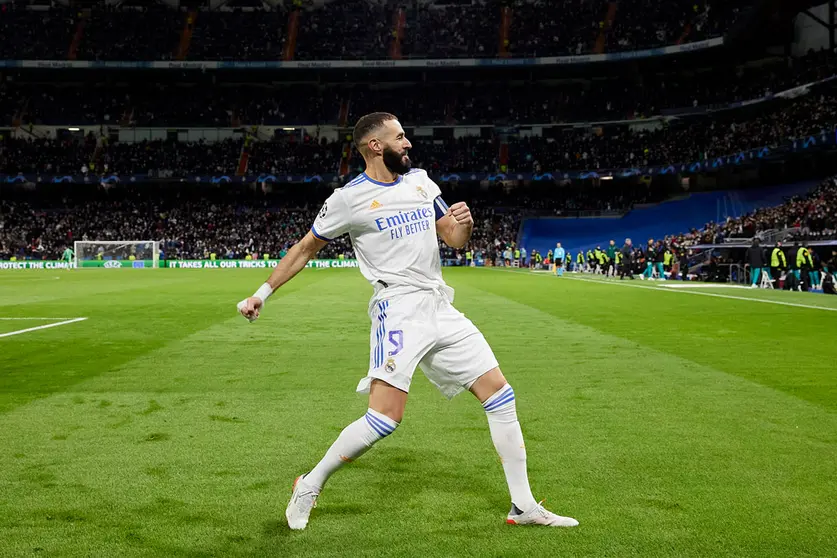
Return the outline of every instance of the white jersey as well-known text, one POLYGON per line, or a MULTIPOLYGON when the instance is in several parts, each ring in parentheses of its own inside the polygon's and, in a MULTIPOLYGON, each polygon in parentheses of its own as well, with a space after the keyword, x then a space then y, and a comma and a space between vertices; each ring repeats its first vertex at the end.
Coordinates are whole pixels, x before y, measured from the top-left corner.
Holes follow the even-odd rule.
POLYGON ((382 282, 387 286, 406 292, 418 290, 443 290, 452 301, 453 291, 443 282, 438 242, 435 224, 437 219, 445 215, 448 207, 442 199, 440 190, 423 169, 413 169, 390 184, 376 181, 363 173, 343 187, 336 190, 326 201, 312 227, 312 233, 321 240, 328 241, 348 232, 357 257, 361 273, 373 286, 382 282))

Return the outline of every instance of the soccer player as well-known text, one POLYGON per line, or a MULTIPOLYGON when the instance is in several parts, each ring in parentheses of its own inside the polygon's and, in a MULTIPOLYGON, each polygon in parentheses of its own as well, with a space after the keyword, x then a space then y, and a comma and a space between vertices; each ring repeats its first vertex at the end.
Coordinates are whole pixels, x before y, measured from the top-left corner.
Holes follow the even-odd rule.
POLYGON ((502 463, 512 501, 507 524, 573 527, 578 521, 549 512, 533 496, 529 486, 523 437, 517 416, 514 391, 502 374, 492 350, 476 326, 452 306, 454 292, 442 279, 437 235, 452 248, 461 249, 471 238, 473 218, 465 202, 447 206, 438 187, 422 169, 412 169, 408 151, 412 147, 395 115, 374 112, 359 119, 353 131, 353 139, 366 164, 366 171, 328 197, 311 229, 289 252, 255 294, 238 304, 239 312, 251 321, 257 319, 269 296, 301 271, 308 261, 333 238, 349 233, 362 272, 374 289, 368 312, 372 321, 370 340, 371 354, 367 376, 360 381, 356 391, 369 394, 368 411, 345 428, 316 466, 296 479, 286 515, 290 529, 304 529, 317 499, 330 476, 342 466, 357 459, 379 441, 395 432, 402 420, 410 386, 416 365, 448 399, 467 389, 481 402, 487 416, 491 437, 502 463))
POLYGON ((63 252, 61 259, 61 261, 67 262, 68 266, 67 265, 68 269, 72 269, 72 264, 74 253, 71 247, 67 246, 63 252))

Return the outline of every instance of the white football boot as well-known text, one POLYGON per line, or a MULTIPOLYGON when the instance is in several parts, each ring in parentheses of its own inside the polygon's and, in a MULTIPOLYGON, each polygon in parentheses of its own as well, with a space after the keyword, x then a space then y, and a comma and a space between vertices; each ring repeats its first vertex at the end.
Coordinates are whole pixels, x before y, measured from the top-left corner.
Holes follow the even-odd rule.
POLYGON ((506 523, 512 525, 541 525, 553 527, 575 527, 580 523, 573 518, 560 516, 553 513, 547 510, 543 507, 542 502, 527 512, 523 512, 513 505, 512 509, 507 517, 506 523))
POLYGON ((294 482, 292 496, 286 509, 286 519, 291 530, 303 530, 307 525, 311 511, 316 505, 318 495, 304 480, 304 475, 300 475, 294 482))

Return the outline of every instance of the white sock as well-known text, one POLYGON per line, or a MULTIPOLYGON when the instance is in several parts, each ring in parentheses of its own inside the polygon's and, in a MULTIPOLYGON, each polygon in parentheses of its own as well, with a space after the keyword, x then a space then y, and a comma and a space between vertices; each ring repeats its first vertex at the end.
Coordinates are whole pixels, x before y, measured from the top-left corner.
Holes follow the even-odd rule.
POLYGON ((328 450, 320 462, 303 478, 318 494, 330 476, 345 463, 349 463, 362 455, 377 442, 392 433, 399 424, 381 413, 368 408, 365 415, 345 428, 328 450))
POLYGON ((506 385, 486 400, 483 404, 488 420, 492 440, 502 462, 512 502, 520 511, 527 511, 536 506, 537 502, 533 496, 529 484, 526 463, 526 452, 521 429, 517 418, 514 392, 510 385, 506 385))

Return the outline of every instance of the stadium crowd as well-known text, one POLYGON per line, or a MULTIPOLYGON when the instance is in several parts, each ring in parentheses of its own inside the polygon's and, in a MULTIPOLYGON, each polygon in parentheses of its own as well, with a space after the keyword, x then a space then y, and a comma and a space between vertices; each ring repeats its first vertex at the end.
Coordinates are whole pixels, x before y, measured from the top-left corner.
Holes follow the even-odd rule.
POLYGON ((276 9, 258 9, 246 12, 240 11, 233 13, 226 11, 205 11, 195 12, 194 20, 188 21, 192 14, 187 15, 187 23, 191 23, 193 31, 187 56, 189 60, 253 61, 282 60, 288 17, 279 4, 276 9))
POLYGON ((694 229, 688 233, 677 235, 666 239, 674 245, 688 247, 700 244, 720 244, 729 239, 743 238, 747 239, 762 235, 767 231, 784 231, 790 229, 797 229, 789 235, 791 239, 824 240, 837 238, 837 177, 831 177, 823 182, 815 189, 805 196, 796 196, 777 206, 762 208, 738 218, 729 218, 722 223, 709 222, 701 229, 694 229))
MULTIPOLYGON (((75 56, 80 60, 166 60, 173 59, 183 25, 182 15, 174 13, 162 4, 151 3, 145 7, 118 7, 104 3, 89 11, 77 12, 76 21, 82 21, 82 32, 75 56)), ((74 27, 71 41, 67 43, 66 52, 71 50, 76 31, 74 27)), ((40 34, 37 40, 45 40, 40 34)), ((59 59, 67 58, 66 54, 59 59)))
MULTIPOLYGON (((705 161, 755 148, 780 146, 792 140, 831 131, 837 121, 837 98, 826 92, 792 100, 779 99, 765 103, 765 110, 756 113, 722 112, 714 118, 683 118, 656 127, 638 130, 625 126, 554 129, 545 137, 473 137, 438 139, 412 138, 414 165, 434 173, 477 172, 546 172, 624 168, 705 161), (502 162, 500 145, 505 142, 508 146, 508 162, 502 162)), ((0 143, 0 173, 101 173, 146 174, 155 169, 163 177, 236 173, 244 141, 230 139, 215 143, 162 140, 134 143, 110 142, 91 133, 86 138, 34 139, 5 138, 0 143)), ((252 174, 285 172, 308 173, 338 173, 343 144, 306 136, 301 142, 294 137, 255 142, 249 149, 248 172, 252 174)), ((350 168, 362 163, 356 155, 350 162, 350 168)))
MULTIPOLYGON (((111 194, 106 192, 91 199, 77 199, 66 197, 50 202, 44 201, 36 205, 25 201, 0 200, 0 259, 57 259, 65 247, 70 246, 77 240, 159 240, 163 259, 243 259, 248 256, 260 258, 267 254, 277 259, 310 229, 319 207, 312 204, 286 205, 287 199, 276 205, 254 199, 245 203, 234 195, 206 197, 202 196, 160 197, 153 200, 140 188, 111 194)), ((352 257, 353 252, 346 236, 329 244, 319 255, 325 258, 352 257)))
POLYGON ((280 60, 291 13, 297 10, 296 58, 301 60, 344 59, 386 59, 393 39, 399 35, 404 57, 496 57, 504 48, 513 56, 538 56, 571 55, 649 48, 721 36, 748 1, 738 0, 711 3, 704 0, 671 0, 663 5, 647 0, 619 4, 614 12, 605 0, 479 0, 465 4, 426 2, 405 6, 390 2, 379 3, 366 0, 351 0, 304 6, 302 2, 268 8, 187 12, 173 10, 162 5, 145 6, 96 4, 87 8, 66 8, 59 4, 31 6, 15 2, 3 4, 0 12, 0 56, 5 59, 67 59, 75 46, 74 56, 81 60, 174 60, 179 49, 181 32, 187 25, 193 30, 186 60, 280 60), (503 8, 508 15, 508 43, 500 47, 503 8), (403 9, 403 30, 395 23, 399 15, 403 9), (76 32, 80 29, 81 42, 76 44, 76 32))
POLYGON ((417 7, 407 15, 407 23, 402 52, 407 57, 424 58, 493 57, 498 53, 498 37, 500 26, 500 2, 490 0, 486 2, 476 2, 470 5, 447 5, 438 7, 430 3, 417 7))
MULTIPOLYGON (((182 189, 175 186, 102 186, 77 192, 65 190, 62 196, 39 195, 35 192, 0 200, 0 259, 57 259, 62 251, 76 240, 159 240, 163 259, 244 259, 279 258, 308 231, 328 189, 313 190, 291 184, 276 192, 257 185, 244 190, 221 187, 182 189)), ((699 244, 723 244, 727 239, 748 238, 774 230, 795 229, 783 239, 793 243, 837 238, 837 177, 830 178, 806 196, 793 197, 780 206, 763 208, 739 218, 707 224, 702 228, 656 240, 640 241, 618 257, 603 242, 600 248, 582 253, 568 252, 568 270, 655 277, 668 273, 677 278, 690 270, 702 278, 720 282, 740 273, 730 264, 742 263, 740 253, 714 251, 711 258, 696 260, 691 250, 699 244)), ((560 215, 573 208, 626 210, 634 203, 660 201, 667 193, 638 184, 629 189, 608 185, 595 190, 572 185, 550 195, 537 190, 509 191, 499 188, 484 191, 474 186, 465 189, 442 187, 448 199, 465 199, 473 209, 475 228, 470 243, 459 251, 440 244, 440 255, 445 265, 466 265, 472 262, 487 265, 509 265, 513 260, 524 266, 547 267, 554 263, 552 252, 529 252, 517 243, 521 220, 527 216, 560 215)), ((328 244, 319 255, 323 258, 353 258, 353 251, 346 235, 328 244)), ((829 268, 829 250, 810 249, 812 272, 829 268)), ((797 244, 788 244, 786 269, 796 269, 797 244)), ((802 284, 813 284, 803 277, 802 284)))
POLYGON ((636 131, 625 127, 602 127, 600 134, 581 129, 565 130, 546 140, 539 138, 525 138, 509 143, 509 172, 543 172, 553 170, 609 169, 653 165, 688 163, 707 160, 765 146, 776 147, 793 139, 802 138, 832 130, 837 118, 837 99, 829 96, 813 95, 807 98, 783 104, 775 110, 756 116, 721 117, 710 120, 682 120, 654 129, 636 131))
POLYGON ((0 116, 8 125, 17 117, 23 124, 82 125, 190 126, 285 125, 339 125, 341 104, 346 103, 350 122, 367 113, 383 109, 398 115, 404 124, 517 124, 639 119, 675 111, 681 113, 763 97, 800 85, 837 75, 837 64, 831 52, 823 50, 798 58, 774 58, 755 66, 730 66, 684 73, 645 74, 627 78, 621 76, 603 80, 574 80, 559 82, 508 83, 492 81, 421 84, 396 83, 386 87, 362 85, 259 84, 211 84, 198 81, 189 85, 156 83, 63 85, 10 81, 0 82, 3 110, 0 116))
POLYGON ((721 223, 709 222, 703 228, 624 246, 619 257, 600 247, 572 257, 566 264, 572 270, 615 275, 653 279, 698 278, 713 282, 731 281, 759 286, 762 268, 773 279, 783 278, 781 285, 787 289, 807 290, 824 287, 833 293, 833 279, 829 277, 837 271, 837 248, 833 246, 811 246, 810 242, 837 239, 837 177, 830 177, 807 195, 791 197, 781 205, 762 208, 737 218, 730 217, 721 223), (752 243, 747 250, 730 246, 736 242, 752 243))
MULTIPOLYGON (((219 258, 262 257, 265 253, 277 257, 308 230, 329 190, 300 184, 240 187, 168 184, 68 186, 62 191, 8 193, 0 203, 0 260, 10 258, 56 259, 75 240, 160 240, 165 259, 205 258, 214 253, 219 258)), ((474 214, 475 227, 471 242, 463 251, 440 246, 443 259, 462 261, 466 251, 479 252, 484 259, 499 257, 505 247, 516 242, 521 217, 525 215, 560 215, 577 208, 626 210, 634 203, 663 200, 667 193, 652 185, 619 186, 611 183, 603 183, 596 187, 574 184, 560 186, 533 185, 524 190, 496 188, 485 190, 476 185, 441 186, 446 200, 467 201, 474 214)), ((330 244, 321 255, 325 257, 353 257, 346 237, 330 244)))
POLYGON ((392 11, 381 4, 364 0, 342 0, 328 3, 316 9, 306 10, 301 13, 298 39, 296 45, 296 59, 303 60, 346 59, 384 59, 388 57, 388 49, 393 30, 392 23, 392 11))

